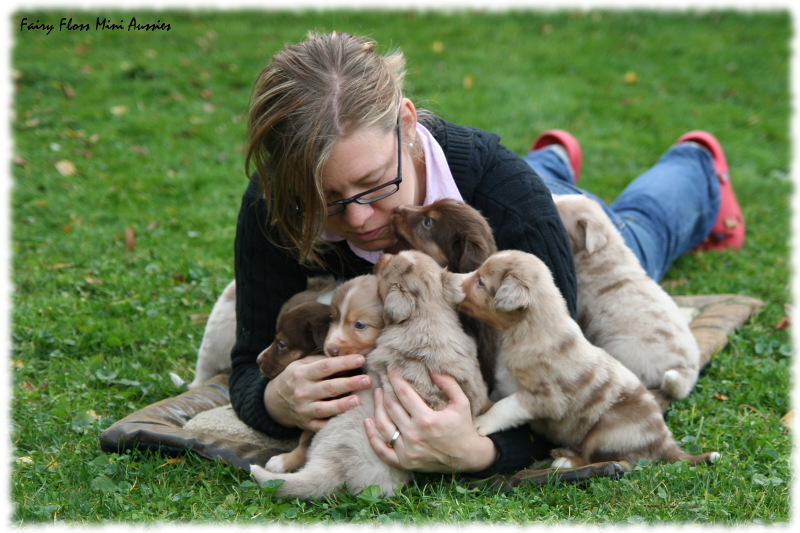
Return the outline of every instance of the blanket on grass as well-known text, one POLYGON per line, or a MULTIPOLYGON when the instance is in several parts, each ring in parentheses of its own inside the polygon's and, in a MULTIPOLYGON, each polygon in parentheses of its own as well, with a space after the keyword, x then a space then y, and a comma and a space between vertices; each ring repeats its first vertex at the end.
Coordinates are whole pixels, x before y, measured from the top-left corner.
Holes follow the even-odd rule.
MULTIPOLYGON (((100 434, 100 446, 105 452, 116 453, 136 448, 157 450, 171 456, 190 452, 211 460, 220 460, 248 471, 251 464, 265 464, 271 456, 292 450, 298 444, 296 439, 276 439, 254 430, 239 420, 230 404, 228 392, 228 375, 221 374, 208 381, 202 386, 155 403, 129 415, 113 424, 100 434)), ((675 300, 684 312, 700 347, 703 366, 707 365, 714 355, 727 344, 729 334, 748 320, 763 304, 760 300, 742 295, 727 294, 722 295, 676 296, 675 300)), ((538 465, 509 477, 502 478, 501 487, 508 489, 521 485, 551 482, 576 482, 599 476, 616 478, 629 469, 629 465, 614 463, 603 463, 569 471, 560 470, 556 472, 538 465)), ((668 403, 662 399, 663 408, 668 409, 668 403)))

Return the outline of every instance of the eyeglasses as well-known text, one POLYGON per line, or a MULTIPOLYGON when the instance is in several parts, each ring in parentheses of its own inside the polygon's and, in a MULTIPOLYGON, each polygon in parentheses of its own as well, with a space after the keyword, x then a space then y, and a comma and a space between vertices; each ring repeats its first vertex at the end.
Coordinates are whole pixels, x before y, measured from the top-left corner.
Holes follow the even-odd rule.
POLYGON ((344 211, 347 205, 354 202, 363 205, 379 201, 397 192, 402 181, 402 158, 400 138, 400 118, 398 114, 397 125, 397 153, 398 157, 397 176, 395 179, 349 198, 332 202, 326 204, 328 216, 332 216, 340 213, 344 211))

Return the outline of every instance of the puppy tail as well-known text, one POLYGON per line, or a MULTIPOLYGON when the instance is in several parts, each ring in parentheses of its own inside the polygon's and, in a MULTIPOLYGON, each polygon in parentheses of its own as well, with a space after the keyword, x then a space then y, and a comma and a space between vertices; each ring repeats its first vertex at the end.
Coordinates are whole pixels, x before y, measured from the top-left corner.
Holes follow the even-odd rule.
POLYGON ((698 375, 697 369, 686 367, 676 367, 666 371, 663 377, 661 387, 661 391, 672 400, 679 400, 687 397, 692 390, 696 382, 698 375))
POLYGON ((707 452, 695 455, 690 454, 680 449, 674 442, 663 458, 664 461, 675 462, 686 460, 695 465, 703 463, 708 464, 712 464, 718 461, 721 456, 718 452, 707 452))

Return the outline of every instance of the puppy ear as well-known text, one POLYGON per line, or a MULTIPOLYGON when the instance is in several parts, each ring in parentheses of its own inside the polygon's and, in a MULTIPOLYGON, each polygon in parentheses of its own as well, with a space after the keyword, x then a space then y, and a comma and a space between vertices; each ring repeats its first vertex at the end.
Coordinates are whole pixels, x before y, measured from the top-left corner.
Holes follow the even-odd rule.
POLYGON ((445 299, 450 305, 454 306, 461 303, 465 299, 465 294, 463 290, 461 280, 459 276, 448 271, 444 270, 441 275, 443 291, 445 299))
POLYGON ((602 224, 598 224, 586 218, 582 218, 578 223, 583 228, 585 249, 590 254, 592 254, 606 246, 608 239, 603 227, 602 224))
POLYGON ((398 286, 393 286, 388 291, 384 299, 384 316, 387 323, 400 323, 410 318, 415 308, 415 302, 412 296, 398 286))
POLYGON ((321 352, 331 323, 330 311, 324 315, 319 315, 310 318, 308 325, 316 350, 321 352))
POLYGON ((497 311, 504 312, 509 312, 523 309, 532 304, 529 289, 521 280, 512 274, 507 274, 503 280, 494 297, 494 306, 497 311))
POLYGON ((489 256, 491 252, 486 244, 471 237, 468 237, 462 241, 462 249, 459 257, 458 268, 458 272, 471 272, 480 266, 485 258, 489 256))

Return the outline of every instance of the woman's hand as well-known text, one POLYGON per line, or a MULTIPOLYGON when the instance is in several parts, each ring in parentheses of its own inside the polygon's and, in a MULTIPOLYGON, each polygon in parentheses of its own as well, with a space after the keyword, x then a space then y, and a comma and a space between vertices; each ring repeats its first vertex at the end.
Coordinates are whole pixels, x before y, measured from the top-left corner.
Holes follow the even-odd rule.
POLYGON ((491 439, 480 435, 474 427, 468 399, 454 378, 450 376, 431 372, 431 376, 435 384, 440 387, 448 398, 448 403, 442 410, 436 411, 430 408, 411 385, 390 368, 387 375, 399 401, 394 401, 384 395, 382 389, 375 389, 375 419, 367 419, 364 426, 375 453, 387 464, 402 469, 421 472, 476 472, 488 467, 496 461, 497 451, 491 439), (388 444, 397 430, 399 434, 392 447, 388 444))
POLYGON ((351 409, 360 403, 360 398, 350 393, 371 387, 371 378, 367 375, 330 378, 335 374, 360 368, 364 365, 365 359, 362 355, 355 354, 335 357, 315 356, 305 357, 290 364, 277 376, 268 382, 264 395, 265 406, 271 417, 280 424, 317 432, 323 427, 329 418, 351 409))

